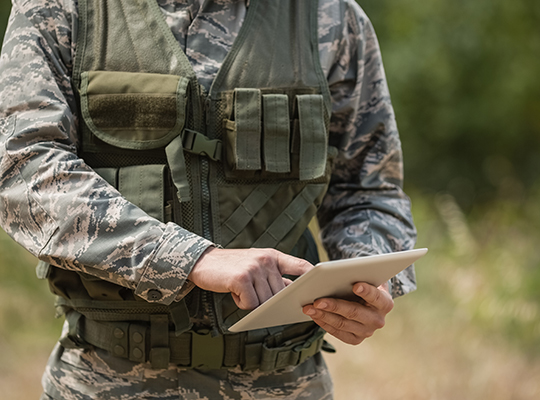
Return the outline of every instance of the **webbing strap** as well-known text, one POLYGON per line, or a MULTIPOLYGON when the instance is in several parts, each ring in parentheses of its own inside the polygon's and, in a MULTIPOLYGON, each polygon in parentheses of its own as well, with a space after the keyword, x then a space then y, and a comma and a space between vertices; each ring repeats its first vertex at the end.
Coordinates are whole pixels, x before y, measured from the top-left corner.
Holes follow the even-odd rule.
POLYGON ((300 180, 309 180, 321 177, 325 172, 325 168, 327 156, 327 141, 324 117, 325 113, 323 95, 297 95, 300 129, 300 145, 299 176, 300 180))
POLYGON ((189 183, 187 177, 187 169, 183 150, 183 139, 181 135, 179 135, 166 146, 165 150, 173 182, 177 190, 177 197, 180 202, 186 202, 191 200, 189 183))
POLYGON ((261 138, 261 128, 260 124, 261 118, 261 93, 259 89, 235 89, 235 111, 236 133, 236 167, 240 170, 261 170, 260 146, 261 138))
POLYGON ((84 347, 84 340, 82 340, 80 335, 81 329, 80 322, 82 318, 82 314, 72 310, 65 314, 66 320, 68 324, 68 329, 67 333, 62 336, 59 341, 62 346, 66 348, 84 347))
POLYGON ((214 338, 208 333, 186 332, 178 336, 164 330, 165 319, 155 315, 151 325, 122 322, 107 323, 90 320, 73 311, 76 321, 73 329, 77 329, 78 334, 74 336, 75 341, 68 340, 66 344, 71 347, 79 347, 91 345, 103 349, 116 356, 138 362, 150 361, 154 369, 168 368, 169 362, 184 368, 210 369, 233 368, 240 366, 245 370, 259 369, 269 371, 299 364, 322 349, 324 331, 320 328, 289 340, 277 347, 271 347, 262 342, 245 344, 246 337, 244 333, 219 336, 214 338))
POLYGON ((86 317, 86 321, 101 321, 105 322, 130 321, 136 321, 149 322, 152 314, 168 314, 174 325, 174 331, 177 336, 191 329, 192 325, 189 318, 189 313, 185 301, 176 302, 169 306, 160 305, 139 301, 99 301, 83 299, 72 299, 68 300, 62 297, 57 297, 55 305, 60 312, 59 316, 70 313, 74 308, 79 313, 86 317))
POLYGON ((261 184, 256 187, 232 214, 222 225, 222 245, 227 246, 247 225, 252 219, 255 214, 260 211, 272 196, 276 193, 280 186, 280 184, 265 185, 261 184))
POLYGON ((279 242, 285 237, 304 215, 310 206, 312 206, 314 201, 326 187, 324 184, 310 184, 305 187, 257 240, 252 247, 262 248, 271 247, 276 247, 279 242))
POLYGON ((286 173, 290 172, 290 153, 289 146, 290 126, 288 96, 281 94, 268 94, 263 96, 264 128, 264 159, 266 170, 270 172, 281 173, 286 173))
POLYGON ((153 369, 164 369, 168 367, 171 358, 171 354, 169 346, 169 340, 168 317, 167 315, 161 315, 151 315, 150 320, 151 320, 150 327, 150 350, 149 359, 153 369))

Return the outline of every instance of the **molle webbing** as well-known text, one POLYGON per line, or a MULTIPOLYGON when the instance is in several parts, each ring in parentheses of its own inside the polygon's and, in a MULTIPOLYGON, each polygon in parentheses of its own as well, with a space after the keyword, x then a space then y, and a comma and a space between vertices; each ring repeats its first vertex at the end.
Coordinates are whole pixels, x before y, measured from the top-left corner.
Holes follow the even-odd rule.
POLYGON ((264 207, 267 202, 276 192, 279 188, 280 184, 276 184, 272 185, 260 185, 256 187, 226 221, 222 224, 221 233, 221 239, 222 245, 226 247, 247 225, 258 212, 264 207))
POLYGON ((326 187, 324 184, 314 185, 307 185, 292 201, 287 207, 273 222, 264 233, 263 235, 258 238, 252 246, 261 248, 266 247, 275 248, 281 241, 302 218, 310 206, 312 206, 316 198, 319 197, 326 187))
POLYGON ((150 315, 150 323, 132 322, 108 322, 89 319, 74 311, 69 311, 66 318, 71 322, 69 333, 60 340, 65 347, 83 347, 90 345, 106 350, 112 354, 136 362, 144 362, 149 361, 154 369, 165 369, 172 363, 184 368, 214 369, 242 367, 243 370, 259 369, 263 371, 270 371, 296 365, 319 352, 323 345, 324 330, 311 324, 300 324, 286 328, 275 335, 261 335, 259 331, 236 334, 231 334, 213 337, 207 332, 195 332, 191 331, 178 334, 168 330, 167 314, 150 315))

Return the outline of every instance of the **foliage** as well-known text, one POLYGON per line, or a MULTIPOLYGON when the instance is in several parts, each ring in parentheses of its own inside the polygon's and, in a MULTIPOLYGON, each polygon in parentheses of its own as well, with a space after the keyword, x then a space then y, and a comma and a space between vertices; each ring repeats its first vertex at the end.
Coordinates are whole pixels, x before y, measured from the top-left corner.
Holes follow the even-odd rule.
POLYGON ((531 198, 525 202, 501 199, 482 208, 474 209, 467 218, 453 197, 447 194, 430 197, 413 194, 414 203, 413 210, 419 231, 418 246, 430 249, 422 268, 418 269, 420 290, 416 299, 425 307, 442 311, 439 317, 434 316, 432 320, 452 318, 452 323, 465 326, 475 326, 483 337, 502 340, 527 356, 540 357, 540 275, 540 253, 537 249, 540 234, 536 227, 540 226, 540 211, 537 206, 540 199, 539 186, 531 190, 531 198))
MULTIPOLYGON (((430 0, 357 0, 373 21, 383 52, 385 66, 400 128, 405 156, 406 181, 409 186, 428 192, 447 191, 453 195, 461 206, 469 210, 476 201, 484 202, 502 190, 517 196, 526 195, 539 177, 540 157, 540 36, 536 33, 540 22, 540 3, 536 0, 498 0, 458 1, 430 0)), ((10 6, 9 1, 1 1, 0 6, 0 35, 2 35, 10 6)))
POLYGON ((487 200, 510 178, 513 182, 513 191, 527 190, 537 181, 540 168, 540 76, 540 37, 537 32, 540 21, 540 3, 536 0, 516 0, 511 2, 504 0, 455 1, 433 0, 358 0, 375 26, 382 49, 387 74, 404 147, 407 183, 421 189, 433 191, 446 190, 455 196, 461 205, 469 208, 475 200, 487 200))

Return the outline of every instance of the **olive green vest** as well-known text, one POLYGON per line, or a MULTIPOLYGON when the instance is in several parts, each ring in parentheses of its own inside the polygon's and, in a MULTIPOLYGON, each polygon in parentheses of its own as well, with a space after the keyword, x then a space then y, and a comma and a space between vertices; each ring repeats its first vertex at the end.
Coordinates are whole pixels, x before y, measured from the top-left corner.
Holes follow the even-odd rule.
MULTIPOLYGON (((161 221, 174 222, 226 248, 270 247, 305 257, 307 225, 316 212, 328 185, 334 149, 327 146, 331 103, 328 86, 319 61, 317 30, 317 0, 251 0, 243 25, 208 93, 198 82, 192 67, 169 28, 155 0, 79 0, 80 23, 73 77, 73 82, 80 96, 80 156, 130 201, 161 221)), ((82 274, 51 267, 48 276, 52 290, 66 300, 61 300, 64 308, 111 308, 111 299, 140 305, 142 301, 125 288, 82 274)), ((168 311, 183 332, 192 326, 177 321, 200 311, 192 304, 206 303, 205 312, 210 315, 215 333, 227 333, 226 329, 243 315, 228 295, 205 293, 197 289, 180 305, 176 304, 168 311)), ((151 314, 153 305, 146 303, 147 312, 151 314)), ((156 312, 163 313, 162 306, 156 306, 156 312)))

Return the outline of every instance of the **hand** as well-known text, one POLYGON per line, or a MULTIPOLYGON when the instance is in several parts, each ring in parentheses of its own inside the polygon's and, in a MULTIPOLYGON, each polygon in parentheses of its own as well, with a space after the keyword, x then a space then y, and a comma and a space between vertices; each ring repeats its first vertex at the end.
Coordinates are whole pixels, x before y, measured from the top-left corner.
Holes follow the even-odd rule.
POLYGON ((311 305, 307 305, 303 307, 303 312, 310 317, 327 332, 346 343, 355 345, 359 344, 365 339, 373 335, 374 331, 383 327, 385 323, 385 316, 392 310, 394 303, 389 293, 387 284, 382 285, 377 288, 369 284, 361 282, 357 283, 353 286, 353 292, 362 299, 364 300, 365 304, 358 302, 329 298, 318 299, 311 305))
POLYGON ((188 277, 189 280, 202 289, 222 293, 230 292, 236 304, 242 309, 254 309, 292 282, 281 276, 285 274, 301 275, 313 267, 310 263, 302 259, 285 254, 273 249, 222 249, 213 247, 206 250, 196 263, 188 277))

